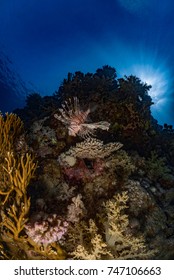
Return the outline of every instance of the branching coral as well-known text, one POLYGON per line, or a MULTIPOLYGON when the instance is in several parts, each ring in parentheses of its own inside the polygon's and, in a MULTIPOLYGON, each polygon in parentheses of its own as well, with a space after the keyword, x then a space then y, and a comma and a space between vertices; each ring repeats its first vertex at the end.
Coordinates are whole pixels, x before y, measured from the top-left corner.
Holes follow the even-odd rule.
POLYGON ((128 196, 127 192, 123 192, 122 194, 118 194, 113 197, 113 199, 109 200, 104 204, 106 216, 105 222, 104 222, 106 242, 111 251, 114 256, 114 259, 147 259, 153 256, 155 252, 154 250, 148 250, 145 245, 145 241, 143 236, 134 236, 128 233, 128 228, 129 222, 128 215, 124 213, 127 207, 128 196))
POLYGON ((53 242, 44 248, 36 243, 30 238, 26 236, 24 229, 27 222, 30 208, 30 198, 27 193, 27 188, 33 176, 37 166, 34 160, 34 157, 27 153, 23 154, 20 156, 15 154, 15 147, 16 141, 21 134, 23 126, 22 121, 16 115, 7 113, 4 119, 2 115, 0 115, 0 149, 1 147, 0 156, 0 182, 1 184, 0 189, 1 211, 1 220, 0 224, 1 228, 1 235, 0 233, 1 241, 0 248, 3 254, 4 258, 8 258, 7 255, 11 256, 16 259, 30 258, 34 259, 38 258, 55 259, 64 258, 63 253, 59 245, 53 242), (3 243, 6 249, 4 252, 3 243), (6 250, 8 252, 6 256, 6 250))
POLYGON ((125 212, 128 207, 127 205, 128 197, 127 191, 120 194, 116 194, 111 200, 106 201, 103 205, 104 206, 101 214, 98 215, 99 219, 99 223, 92 219, 89 219, 88 222, 83 220, 75 224, 68 234, 68 238, 70 238, 66 240, 66 247, 70 243, 69 247, 71 251, 70 255, 75 259, 86 259, 84 260, 98 259, 147 259, 151 257, 155 254, 155 250, 148 250, 145 245, 145 241, 144 237, 140 235, 134 236, 129 232, 129 221, 128 216, 125 212))
POLYGON ((5 243, 9 253, 14 259, 60 259, 64 258, 64 254, 59 245, 53 242, 42 247, 40 243, 38 244, 31 238, 26 236, 25 231, 25 227, 28 220, 28 215, 30 208, 30 198, 27 194, 27 188, 31 179, 33 176, 37 165, 34 161, 34 159, 30 154, 26 154, 19 158, 15 158, 13 152, 8 152, 4 163, 3 170, 6 175, 5 190, 0 191, 0 195, 3 199, 1 205, 1 240, 5 243))
POLYGON ((5 196, 5 200, 4 202, 7 200, 9 195, 12 190, 12 185, 13 183, 9 180, 12 180, 12 170, 14 173, 14 164, 16 164, 15 159, 14 155, 12 155, 17 138, 20 137, 23 127, 23 123, 20 118, 16 115, 12 113, 10 114, 6 113, 6 115, 4 118, 2 114, 0 114, 0 182, 1 183, 0 190, 0 194, 5 196))
POLYGON ((16 138, 17 137, 21 134, 23 127, 23 123, 20 118, 16 115, 12 113, 8 114, 7 112, 4 118, 2 114, 0 114, 0 156, 3 156, 4 153, 12 151, 16 138))
POLYGON ((60 260, 65 259, 65 255, 59 244, 57 242, 51 243, 45 246, 41 246, 40 244, 35 243, 32 239, 28 239, 27 247, 26 245, 25 248, 25 252, 27 256, 27 259, 36 260, 36 259, 41 260, 39 259, 48 260, 60 260))
POLYGON ((8 260, 9 258, 6 253, 4 248, 3 244, 0 243, 0 260, 8 260))
POLYGON ((101 236, 98 232, 98 229, 95 223, 91 218, 89 221, 89 226, 87 225, 83 226, 85 227, 86 234, 88 234, 88 238, 90 238, 90 244, 86 244, 86 247, 85 244, 85 239, 83 244, 79 244, 76 248, 71 254, 73 257, 73 259, 90 260, 97 260, 105 258, 109 258, 113 257, 109 250, 107 248, 107 244, 103 241, 102 234, 101 236))
POLYGON ((27 197, 27 187, 33 175, 36 168, 36 164, 34 163, 34 159, 28 154, 22 157, 18 160, 15 158, 12 152, 8 152, 5 160, 6 164, 2 167, 7 176, 6 177, 7 181, 3 183, 7 186, 4 192, 0 190, 0 195, 4 197, 3 203, 4 207, 2 209, 2 221, 1 225, 3 229, 4 234, 10 236, 15 239, 18 239, 21 232, 22 231, 27 220, 27 215, 29 211, 30 205, 30 198, 27 197))

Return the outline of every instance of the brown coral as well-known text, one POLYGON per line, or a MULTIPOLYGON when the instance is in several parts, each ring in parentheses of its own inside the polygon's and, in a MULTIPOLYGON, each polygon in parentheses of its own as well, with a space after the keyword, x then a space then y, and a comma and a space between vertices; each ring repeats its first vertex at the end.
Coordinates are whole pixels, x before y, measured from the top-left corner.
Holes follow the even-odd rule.
POLYGON ((20 118, 16 115, 12 113, 6 113, 5 118, 0 112, 0 155, 3 156, 4 152, 12 151, 16 138, 21 134, 23 127, 23 123, 20 118))
POLYGON ((28 154, 22 157, 18 160, 14 157, 13 153, 8 152, 6 158, 5 157, 6 164, 3 166, 4 172, 7 176, 6 177, 6 188, 4 191, 0 190, 0 196, 4 197, 3 204, 7 207, 3 207, 1 213, 2 217, 2 221, 1 225, 3 229, 3 233, 8 235, 13 238, 18 239, 21 232, 22 231, 27 220, 27 215, 29 211, 30 205, 30 198, 27 197, 27 187, 33 175, 36 168, 36 164, 34 163, 34 159, 28 154))

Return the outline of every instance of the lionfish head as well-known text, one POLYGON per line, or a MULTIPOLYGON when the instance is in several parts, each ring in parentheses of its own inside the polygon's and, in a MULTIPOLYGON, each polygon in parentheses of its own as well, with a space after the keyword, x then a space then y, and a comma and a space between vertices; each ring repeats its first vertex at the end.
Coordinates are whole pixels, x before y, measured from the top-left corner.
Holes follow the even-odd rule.
POLYGON ((70 99, 63 104, 62 103, 62 108, 60 109, 59 110, 60 115, 56 114, 54 116, 68 127, 68 134, 71 136, 75 136, 79 134, 80 136, 82 128, 82 126, 81 125, 85 123, 90 112, 90 110, 88 107, 86 110, 82 110, 80 106, 79 101, 77 97, 72 98, 74 99, 70 99))

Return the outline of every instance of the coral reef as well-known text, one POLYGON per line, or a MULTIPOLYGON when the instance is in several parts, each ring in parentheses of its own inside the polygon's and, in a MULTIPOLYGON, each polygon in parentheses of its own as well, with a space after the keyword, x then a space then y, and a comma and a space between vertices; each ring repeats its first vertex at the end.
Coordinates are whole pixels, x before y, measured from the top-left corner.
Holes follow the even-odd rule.
POLYGON ((106 214, 105 223, 104 221, 105 234, 106 242, 111 251, 113 255, 113 259, 144 259, 149 258, 153 256, 155 252, 154 250, 147 250, 145 245, 144 238, 142 235, 137 236, 129 233, 128 227, 129 225, 128 215, 124 214, 125 209, 128 207, 126 204, 128 200, 128 196, 127 192, 123 192, 122 194, 118 194, 114 196, 112 200, 107 201, 104 205, 106 214))
MULTIPOLYGON (((126 205, 128 198, 127 192, 123 192, 114 196, 112 200, 108 200, 107 202, 103 204, 103 211, 99 217, 101 224, 102 232, 97 226, 94 220, 90 219, 87 223, 83 222, 79 225, 71 230, 69 234, 69 239, 72 243, 73 238, 74 250, 69 254, 75 259, 83 259, 87 260, 106 259, 144 259, 152 257, 155 253, 155 250, 149 250, 146 248, 143 236, 134 236, 128 232, 128 227, 129 223, 128 216, 123 212, 128 206, 126 205)), ((66 243, 70 242, 67 239, 66 243)))
POLYGON ((0 116, 0 259, 29 259, 58 260, 62 259, 95 260, 106 259, 110 260, 131 259, 174 259, 174 253, 174 190, 174 136, 171 126, 165 125, 163 129, 151 115, 150 107, 153 103, 148 93, 150 86, 141 82, 137 77, 131 76, 117 79, 116 70, 109 66, 104 66, 93 74, 77 72, 68 76, 54 95, 42 97, 36 93, 28 95, 25 108, 14 111, 19 114, 9 113, 0 116))
POLYGON ((98 232, 97 226, 96 226, 94 221, 91 219, 90 218, 89 223, 90 224, 82 225, 83 231, 81 234, 81 244, 78 244, 74 251, 70 255, 74 258, 72 259, 85 260, 93 260, 102 259, 107 256, 107 258, 110 257, 108 258, 112 257, 112 255, 108 249, 107 251, 107 244, 104 242, 102 237, 98 232), (88 238, 88 242, 85 242, 85 236, 89 237, 88 238))
MULTIPOLYGON (((12 114, 7 116, 6 120, 1 119, 1 121, 4 126, 0 136, 2 148, 0 167, 0 178, 1 182, 0 195, 1 219, 0 224, 1 228, 0 237, 0 243, 2 259, 8 258, 19 259, 26 259, 30 251, 32 251, 38 254, 42 259, 42 255, 46 258, 53 258, 53 253, 51 253, 51 247, 42 249, 38 247, 37 243, 33 240, 26 237, 24 230, 28 221, 31 202, 30 198, 28 195, 27 189, 30 182, 34 175, 37 165, 34 161, 34 157, 30 154, 27 153, 22 155, 15 154, 15 149, 12 147, 16 139, 15 137, 21 132, 22 122, 19 118, 12 114), (7 253, 5 250, 6 247, 7 253)), ((62 250, 58 247, 54 254, 54 259, 57 253, 59 259, 58 250, 60 255, 62 250)), ((35 259, 34 255, 29 257, 35 259)))
POLYGON ((95 138, 90 137, 83 141, 84 142, 77 143, 75 147, 72 147, 67 151, 59 156, 58 160, 60 165, 63 169, 65 175, 70 179, 74 179, 77 181, 85 179, 87 181, 89 181, 100 175, 104 172, 106 164, 105 157, 106 159, 109 155, 118 150, 124 145, 118 142, 105 144, 101 141, 95 138), (89 167, 86 165, 85 160, 87 158, 89 167))

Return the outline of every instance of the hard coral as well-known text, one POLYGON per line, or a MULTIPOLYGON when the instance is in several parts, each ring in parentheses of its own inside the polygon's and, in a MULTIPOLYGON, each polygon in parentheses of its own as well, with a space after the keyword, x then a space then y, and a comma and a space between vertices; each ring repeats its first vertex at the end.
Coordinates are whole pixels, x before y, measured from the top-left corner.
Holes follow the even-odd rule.
MULTIPOLYGON (((99 140, 98 139, 89 137, 82 142, 76 144, 76 146, 71 148, 67 151, 66 152, 61 154, 58 159, 60 163, 62 163, 66 164, 70 166, 74 166, 71 164, 74 158, 86 159, 93 159, 102 158, 100 159, 107 157, 112 153, 120 149, 120 148, 124 145, 118 142, 103 144, 103 141, 99 140)), ((76 162, 76 160, 74 160, 74 165, 76 162)))
POLYGON ((111 143, 104 145, 102 141, 94 138, 88 138, 82 142, 76 144, 76 146, 71 148, 66 152, 61 154, 58 159, 61 166, 65 175, 70 179, 89 181, 97 176, 101 175, 105 167, 105 163, 104 158, 109 156, 112 152, 116 151, 122 147, 122 144, 117 142, 115 143, 111 143), (86 164, 85 159, 89 160, 88 164, 86 164))

